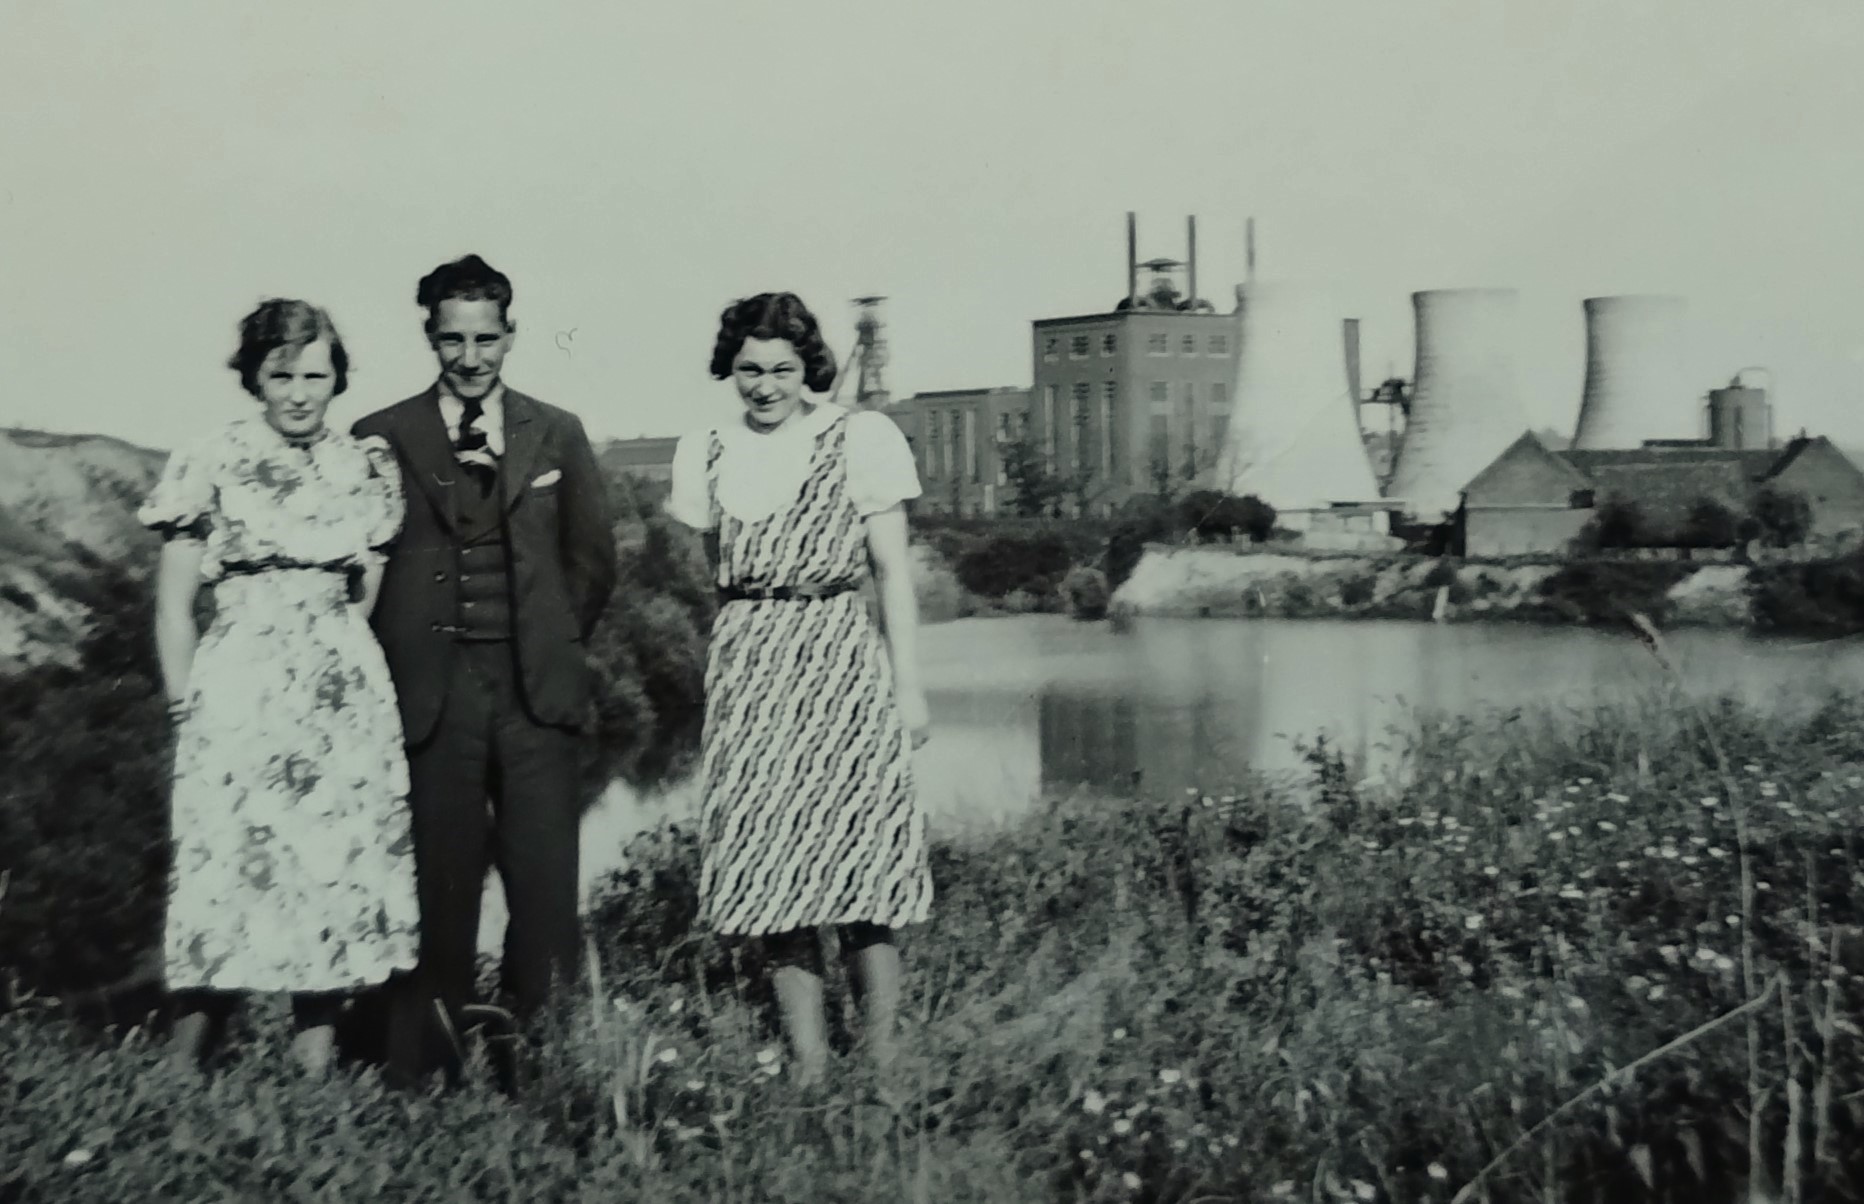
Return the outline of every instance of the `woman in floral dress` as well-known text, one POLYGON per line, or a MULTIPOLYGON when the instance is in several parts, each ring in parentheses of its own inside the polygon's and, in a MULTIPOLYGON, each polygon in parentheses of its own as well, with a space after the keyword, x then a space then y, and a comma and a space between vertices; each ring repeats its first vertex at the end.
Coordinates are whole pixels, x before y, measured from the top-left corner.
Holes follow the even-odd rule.
POLYGON ((711 363, 714 377, 733 381, 744 409, 741 419, 684 437, 676 448, 669 513, 707 535, 722 600, 709 646, 702 758, 702 904, 704 921, 720 933, 762 938, 777 964, 773 982, 804 1085, 822 1075, 827 1055, 818 928, 835 926, 864 990, 864 1041, 877 1064, 890 1059, 902 976, 893 930, 926 920, 932 895, 924 822, 913 784, 912 750, 927 738, 927 707, 918 679, 915 606, 903 502, 921 494, 912 453, 898 427, 885 415, 805 402, 802 390, 825 391, 837 372, 816 320, 793 293, 753 296, 725 310, 711 363), (862 589, 872 576, 881 620, 874 622, 862 589))
POLYGON ((398 473, 388 450, 325 427, 325 410, 346 385, 347 354, 326 313, 302 301, 272 300, 245 318, 232 366, 259 407, 173 454, 138 519, 165 537, 156 586, 156 637, 161 668, 178 732, 172 795, 173 862, 164 935, 166 978, 182 1007, 175 1038, 178 1057, 196 1064, 243 991, 291 992, 298 1030, 292 1051, 308 1069, 320 1072, 332 1059, 335 1015, 345 992, 381 982, 416 961, 418 919, 406 798, 407 774, 392 682, 367 620, 380 578, 380 549, 398 533, 403 513, 398 473), (215 615, 203 634, 193 618, 197 594, 211 585, 215 615))

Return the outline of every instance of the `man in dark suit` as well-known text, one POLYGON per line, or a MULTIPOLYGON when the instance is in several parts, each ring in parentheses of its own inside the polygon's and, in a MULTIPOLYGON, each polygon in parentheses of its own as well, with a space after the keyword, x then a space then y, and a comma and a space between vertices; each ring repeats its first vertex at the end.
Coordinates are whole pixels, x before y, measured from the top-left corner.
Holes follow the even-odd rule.
POLYGON ((409 758, 412 825, 422 929, 420 964, 392 1005, 388 1052, 392 1077, 413 1083, 440 1062, 456 1073, 457 1037, 472 995, 482 892, 489 866, 499 870, 509 914, 502 970, 504 990, 519 1018, 533 1015, 548 1001, 553 983, 573 978, 578 956, 579 840, 578 742, 594 701, 585 645, 613 590, 618 567, 605 486, 585 431, 575 415, 504 386, 500 370, 515 335, 509 279, 474 255, 437 267, 416 290, 440 372, 434 386, 355 423, 355 435, 385 437, 399 459, 407 504, 406 524, 390 550, 373 621, 397 688, 409 758))

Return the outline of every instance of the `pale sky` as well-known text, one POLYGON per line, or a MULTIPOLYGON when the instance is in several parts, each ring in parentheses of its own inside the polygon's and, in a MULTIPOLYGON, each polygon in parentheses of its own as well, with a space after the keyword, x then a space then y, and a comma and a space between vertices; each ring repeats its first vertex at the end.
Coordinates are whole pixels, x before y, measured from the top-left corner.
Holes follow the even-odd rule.
POLYGON ((1248 215, 1257 217, 1260 278, 1324 281, 1362 321, 1366 378, 1412 371, 1411 291, 1452 286, 1511 286, 1521 292, 1523 393, 1532 421, 1570 431, 1584 370, 1582 297, 1619 292, 1683 293, 1696 326, 1690 364, 1703 391, 1750 364, 1772 369, 1781 432, 1803 427, 1864 444, 1864 5, 1673 0, 1365 0, 941 0, 937 3, 517 3, 343 0, 285 6, 179 0, 148 4, 0 0, 0 424, 102 432, 167 447, 247 404, 225 363, 239 316, 265 295, 301 296, 331 309, 357 363, 338 423, 420 390, 433 374, 412 291, 436 262, 476 250, 515 279, 520 336, 506 367, 511 385, 579 411, 595 436, 680 433, 731 405, 706 369, 718 311, 733 298, 775 288, 798 291, 826 321, 839 354, 852 342, 853 296, 887 294, 893 392, 1029 383, 1029 320, 1105 309, 1125 291, 1124 212, 1139 211, 1141 257, 1182 256, 1185 214, 1199 215, 1200 290, 1228 312, 1248 215))

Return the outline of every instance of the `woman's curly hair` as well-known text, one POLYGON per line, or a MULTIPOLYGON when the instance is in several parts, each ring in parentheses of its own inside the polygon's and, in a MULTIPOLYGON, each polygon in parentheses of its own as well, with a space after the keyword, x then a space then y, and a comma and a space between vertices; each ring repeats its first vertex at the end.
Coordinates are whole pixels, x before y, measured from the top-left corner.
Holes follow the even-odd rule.
POLYGON ((804 363, 804 385, 813 392, 826 393, 833 384, 838 372, 836 361, 823 336, 817 319, 795 293, 764 293, 733 303, 722 312, 711 363, 711 376, 720 381, 732 375, 732 365, 747 339, 789 341, 804 363))
POLYGON ((240 342, 226 365, 238 374, 245 390, 256 397, 262 396, 259 372, 272 353, 283 346, 299 350, 321 339, 329 344, 334 380, 334 394, 341 395, 347 388, 350 363, 348 353, 327 311, 301 300, 274 298, 263 302, 240 322, 240 342))

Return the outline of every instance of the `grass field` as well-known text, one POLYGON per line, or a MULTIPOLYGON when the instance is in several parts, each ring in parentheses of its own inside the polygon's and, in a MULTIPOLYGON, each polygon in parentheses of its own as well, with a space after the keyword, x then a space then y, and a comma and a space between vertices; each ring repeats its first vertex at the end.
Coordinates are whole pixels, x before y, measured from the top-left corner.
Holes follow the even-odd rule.
POLYGON ((847 1056, 825 1091, 797 1095, 748 957, 694 931, 696 847, 678 830, 644 837, 589 926, 598 964, 524 1103, 508 1103, 481 1080, 454 1094, 417 1099, 387 1092, 367 1069, 309 1082, 285 1058, 282 1001, 255 1008, 242 1046, 205 1085, 164 1068, 155 1040, 136 1028, 99 1033, 33 1004, 0 1018, 0 1201, 100 1200, 1211 1201, 1600 1201, 1864 1198, 1864 1043, 1857 978, 1864 961, 1857 817, 1864 809, 1864 696, 1831 698, 1791 721, 1677 700, 1624 711, 1419 724, 1401 785, 1366 783, 1322 745, 1304 781, 1238 783, 1234 795, 1096 803, 1072 799, 986 843, 938 849, 936 920, 906 938, 911 1018, 903 1063, 883 1082, 847 1056))

